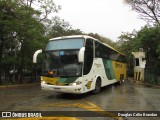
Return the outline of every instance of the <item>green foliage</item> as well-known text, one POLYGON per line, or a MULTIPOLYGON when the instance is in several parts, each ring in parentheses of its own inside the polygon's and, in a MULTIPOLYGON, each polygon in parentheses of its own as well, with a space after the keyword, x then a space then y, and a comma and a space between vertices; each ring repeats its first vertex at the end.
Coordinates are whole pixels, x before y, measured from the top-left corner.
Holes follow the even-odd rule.
POLYGON ((160 27, 157 25, 151 27, 147 26, 143 27, 140 31, 134 31, 131 33, 124 33, 118 38, 120 39, 117 43, 117 49, 118 49, 124 53, 127 57, 128 67, 129 71, 131 69, 133 69, 133 60, 132 62, 133 56, 132 57, 131 52, 134 52, 139 51, 140 48, 144 48, 143 49, 146 54, 146 60, 147 64, 146 65, 150 67, 152 66, 155 67, 160 66, 160 33, 160 27))
POLYGON ((116 48, 120 51, 125 54, 127 62, 127 67, 128 71, 127 71, 129 76, 133 76, 133 60, 131 52, 136 51, 136 46, 134 46, 134 42, 135 32, 134 30, 133 33, 124 33, 118 38, 121 40, 117 41, 117 45, 116 48))
POLYGON ((99 33, 88 33, 90 34, 86 34, 88 35, 99 40, 100 41, 109 45, 113 47, 117 46, 116 45, 116 43, 111 40, 110 39, 98 34, 99 33))
POLYGON ((135 46, 136 44, 139 48, 143 48, 146 53, 147 60, 148 66, 157 66, 157 65, 159 66, 160 64, 159 59, 158 59, 160 55, 158 51, 159 51, 160 39, 160 28, 157 24, 157 26, 149 27, 146 26, 138 32, 137 36, 133 39, 135 39, 135 46))
POLYGON ((62 36, 75 35, 77 35, 82 34, 82 30, 81 32, 80 29, 73 29, 71 25, 67 22, 65 20, 61 19, 60 18, 56 16, 57 17, 52 18, 52 20, 50 24, 51 27, 49 31, 48 29, 49 33, 48 35, 49 37, 50 38, 62 36))
MULTIPOLYGON (((61 9, 60 6, 56 6, 53 0, 42 0, 44 1, 38 0, 0 0, 0 10, 1 8, 0 15, 0 69, 0 84, 2 83, 1 80, 2 73, 4 73, 4 77, 8 75, 9 71, 14 69, 18 70, 19 81, 22 82, 23 74, 23 70, 26 69, 30 71, 32 71, 33 63, 32 65, 32 60, 34 52, 38 49, 44 49, 47 43, 49 38, 54 37, 68 35, 82 34, 82 32, 78 29, 73 29, 69 23, 57 17, 55 17, 51 19, 49 19, 49 14, 56 12, 57 12, 61 9)), ((39 64, 42 61, 38 60, 39 64)), ((38 56, 42 58, 44 56, 38 56)), ((40 69, 40 66, 37 67, 40 69)))
POLYGON ((159 60, 160 58, 160 44, 159 44, 156 51, 158 55, 159 60))
POLYGON ((16 68, 20 77, 23 76, 23 71, 26 67, 26 66, 31 69, 32 58, 34 51, 40 48, 44 48, 44 43, 46 43, 45 30, 45 26, 40 22, 33 16, 37 16, 41 13, 40 12, 26 5, 27 4, 22 4, 22 1, 16 0, 1 0, 0 3, 0 10, 1 8, 0 15, 0 65, 0 85, 1 83, 1 76, 2 70, 4 73, 8 73, 9 69, 14 69, 12 68, 16 66, 16 68))
MULTIPOLYGON (((124 0, 124 3, 130 6, 131 6, 132 10, 133 10, 139 13, 139 17, 145 21, 147 21, 148 25, 151 24, 153 25, 151 26, 147 26, 143 27, 140 31, 137 31, 136 35, 133 37, 126 35, 128 38, 125 44, 122 43, 121 46, 119 46, 124 52, 124 53, 128 54, 125 50, 124 48, 128 48, 130 53, 133 51, 137 51, 140 49, 138 48, 143 48, 146 54, 146 62, 148 67, 160 67, 160 6, 160 1, 158 0, 124 0)), ((130 57, 129 55, 129 59, 132 59, 131 55, 130 57)), ((119 42, 122 40, 121 37, 119 42)), ((123 36, 122 34, 121 36, 123 36)), ((129 64, 129 61, 128 62, 129 64)))

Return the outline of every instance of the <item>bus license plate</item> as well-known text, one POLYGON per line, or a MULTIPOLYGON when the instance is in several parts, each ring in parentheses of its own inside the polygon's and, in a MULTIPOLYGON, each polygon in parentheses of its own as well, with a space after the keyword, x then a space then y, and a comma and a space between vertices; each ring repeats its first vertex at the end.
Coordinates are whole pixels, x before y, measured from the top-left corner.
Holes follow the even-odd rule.
POLYGON ((53 88, 56 90, 60 90, 60 88, 53 88))

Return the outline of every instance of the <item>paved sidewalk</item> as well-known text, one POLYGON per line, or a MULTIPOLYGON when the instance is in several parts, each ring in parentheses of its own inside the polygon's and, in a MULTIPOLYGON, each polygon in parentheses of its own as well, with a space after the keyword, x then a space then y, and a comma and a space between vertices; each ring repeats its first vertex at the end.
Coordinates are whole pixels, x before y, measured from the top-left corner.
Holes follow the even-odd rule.
POLYGON ((0 89, 6 89, 19 88, 24 88, 29 87, 40 86, 40 83, 30 83, 28 84, 24 84, 10 85, 0 85, 0 89))
POLYGON ((133 77, 129 77, 128 80, 134 83, 143 85, 147 86, 152 87, 160 88, 160 85, 155 85, 149 84, 142 82, 134 80, 134 78, 133 77))

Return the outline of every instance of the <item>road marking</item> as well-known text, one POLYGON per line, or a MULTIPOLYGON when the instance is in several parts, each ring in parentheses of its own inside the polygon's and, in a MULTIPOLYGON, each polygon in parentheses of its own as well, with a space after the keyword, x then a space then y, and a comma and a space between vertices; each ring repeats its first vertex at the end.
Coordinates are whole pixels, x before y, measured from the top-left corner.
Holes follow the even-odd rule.
POLYGON ((112 113, 113 112, 108 112, 103 109, 100 107, 87 100, 83 99, 84 100, 79 101, 76 103, 69 103, 71 102, 67 103, 66 102, 54 103, 45 105, 42 107, 77 107, 85 109, 91 111, 97 112, 107 117, 109 116, 117 120, 121 120, 123 118, 119 117, 116 117, 118 116, 112 113))
MULTIPOLYGON (((115 113, 105 111, 105 110, 93 103, 87 100, 83 99, 83 100, 73 103, 73 101, 64 102, 54 103, 49 104, 41 106, 45 108, 48 107, 74 107, 86 109, 86 110, 96 112, 104 116, 105 117, 110 117, 116 120, 122 120, 122 117, 117 117, 117 115, 113 114, 115 113)), ((52 117, 48 117, 36 118, 16 118, 4 119, 7 120, 11 120, 9 119, 16 120, 81 120, 81 119, 73 117, 61 116, 63 117, 59 116, 58 117, 56 116, 52 117)))

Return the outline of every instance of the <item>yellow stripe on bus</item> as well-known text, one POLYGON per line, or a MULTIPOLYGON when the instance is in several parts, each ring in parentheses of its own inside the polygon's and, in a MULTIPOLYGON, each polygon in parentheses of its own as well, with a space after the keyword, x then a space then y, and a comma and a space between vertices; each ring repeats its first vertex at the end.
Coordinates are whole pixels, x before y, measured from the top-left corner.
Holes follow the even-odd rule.
POLYGON ((120 79, 121 75, 124 75, 124 78, 122 79, 126 79, 126 64, 124 63, 113 61, 112 62, 113 69, 115 76, 115 77, 118 82, 121 78, 120 79))
POLYGON ((54 85, 55 83, 56 85, 56 82, 60 79, 58 78, 53 78, 41 76, 43 77, 40 79, 46 82, 54 85))

